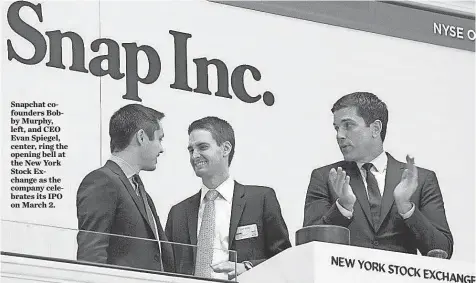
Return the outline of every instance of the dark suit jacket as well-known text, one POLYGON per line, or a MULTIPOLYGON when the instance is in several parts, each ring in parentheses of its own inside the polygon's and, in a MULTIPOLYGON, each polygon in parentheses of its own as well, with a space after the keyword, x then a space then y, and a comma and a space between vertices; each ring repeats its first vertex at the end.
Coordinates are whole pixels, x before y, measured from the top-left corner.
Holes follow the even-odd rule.
MULTIPOLYGON (((159 251, 159 247, 156 241, 147 241, 136 238, 156 239, 149 223, 143 202, 136 194, 132 186, 118 165, 111 161, 107 161, 103 167, 93 171, 85 177, 79 187, 77 194, 77 207, 78 229, 102 233, 78 232, 77 239, 78 244, 77 259, 90 262, 110 264, 159 271, 163 270, 160 264, 160 256, 162 256, 164 268, 167 272, 171 268, 173 254, 170 245, 162 244, 162 252, 159 251), (124 235, 129 237, 112 236, 108 234, 124 235)), ((167 240, 152 200, 147 194, 148 201, 156 222, 160 240, 167 240)))
MULTIPOLYGON (((249 261, 256 265, 286 249, 291 247, 287 227, 282 216, 280 206, 273 189, 259 186, 246 186, 235 182, 229 233, 229 249, 237 251, 237 262, 249 261), (258 231, 258 237, 238 240, 235 239, 237 227, 256 224, 258 231)), ((201 192, 200 192, 174 206, 170 210, 165 230, 167 236, 170 241, 194 245, 197 245, 197 226, 201 192)), ((188 248, 176 246, 174 250, 175 266, 175 272, 185 274, 193 274, 196 251, 193 247, 188 248)), ((230 257, 231 262, 235 259, 230 257)))
POLYGON ((417 254, 417 248, 421 254, 426 255, 428 251, 438 248, 447 251, 451 258, 453 250, 453 239, 446 218, 443 200, 435 173, 426 169, 418 168, 418 186, 411 199, 415 206, 415 210, 411 217, 404 220, 400 215, 394 202, 393 192, 401 179, 405 164, 394 159, 391 155, 387 153, 388 159, 384 192, 382 199, 380 222, 375 231, 371 223, 370 207, 362 178, 356 163, 342 161, 317 169, 312 172, 311 178, 305 201, 304 220, 304 226, 319 224, 326 224, 343 226, 350 229, 350 235, 351 245, 394 251, 417 254), (328 176, 330 169, 341 167, 349 174, 351 179, 350 184, 357 199, 354 208, 353 217, 349 220, 341 214, 336 205, 337 196, 328 183, 328 176))

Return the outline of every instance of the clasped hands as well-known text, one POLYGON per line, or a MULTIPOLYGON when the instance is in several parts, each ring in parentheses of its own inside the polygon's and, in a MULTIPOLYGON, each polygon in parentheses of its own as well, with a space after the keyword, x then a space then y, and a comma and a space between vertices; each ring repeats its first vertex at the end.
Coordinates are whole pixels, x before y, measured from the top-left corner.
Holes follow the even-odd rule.
MULTIPOLYGON (((400 214, 404 214, 412 209, 412 203, 410 202, 410 198, 416 190, 418 183, 418 170, 414 162, 414 158, 407 155, 405 169, 402 174, 401 180, 395 189, 393 194, 398 211, 400 214)), ((353 207, 356 201, 356 197, 350 185, 350 177, 340 166, 336 169, 332 168, 329 173, 329 182, 332 188, 338 196, 338 200, 337 200, 342 207, 349 211, 353 211, 353 207)))

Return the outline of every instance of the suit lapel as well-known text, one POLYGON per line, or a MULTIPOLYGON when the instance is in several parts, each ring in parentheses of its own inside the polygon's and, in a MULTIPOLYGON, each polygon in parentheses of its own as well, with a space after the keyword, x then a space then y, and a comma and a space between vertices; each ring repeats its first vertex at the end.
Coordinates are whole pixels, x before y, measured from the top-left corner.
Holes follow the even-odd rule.
MULTIPOLYGON (((159 246, 161 248, 162 266, 163 270, 167 270, 164 265, 171 263, 174 261, 173 256, 172 244, 168 243, 168 239, 162 227, 159 216, 158 215, 154 204, 149 194, 147 194, 147 198, 154 218, 156 222, 158 233, 160 243, 159 246)), ((170 267, 167 268, 171 269, 170 267)))
POLYGON ((347 162, 343 167, 346 172, 350 177, 350 184, 358 202, 360 205, 368 222, 369 222, 371 227, 373 227, 371 219, 370 207, 367 194, 363 180, 357 165, 355 162, 347 162))
POLYGON ((188 207, 186 212, 187 216, 187 221, 188 229, 190 240, 190 244, 195 245, 197 244, 197 239, 198 219, 198 215, 200 203, 201 191, 200 191, 192 197, 189 202, 188 207))
MULTIPOLYGON (((168 240, 162 227, 159 216, 158 215, 154 204, 149 194, 147 192, 147 198, 149 205, 150 208, 157 226, 157 230, 159 238, 158 240, 163 241, 168 241, 168 240)), ((150 224, 153 225, 153 223, 150 224)))
POLYGON ((108 168, 119 177, 125 187, 132 198, 137 207, 140 212, 146 223, 149 223, 146 211, 143 202, 135 192, 130 182, 127 178, 124 173, 116 163, 112 161, 108 160, 105 165, 108 168))
POLYGON ((245 193, 244 186, 240 184, 235 181, 234 191, 232 203, 232 208, 230 221, 229 238, 229 249, 231 249, 235 236, 239 222, 241 218, 242 213, 245 206, 245 197, 244 199, 245 193))
POLYGON ((394 202, 394 198, 393 193, 396 187, 400 181, 403 171, 405 168, 405 164, 399 162, 394 159, 391 155, 387 153, 388 160, 387 163, 384 192, 382 199, 381 209, 379 222, 377 226, 377 231, 381 226, 383 222, 390 210, 394 202))
MULTIPOLYGON (((189 201, 188 206, 186 209, 186 212, 188 231, 191 245, 197 245, 198 218, 199 207, 200 205, 201 191, 200 191, 192 197, 189 201)), ((196 257, 196 248, 192 248, 193 256, 192 258, 195 259, 196 257)), ((193 267, 192 271, 195 268, 193 267)))

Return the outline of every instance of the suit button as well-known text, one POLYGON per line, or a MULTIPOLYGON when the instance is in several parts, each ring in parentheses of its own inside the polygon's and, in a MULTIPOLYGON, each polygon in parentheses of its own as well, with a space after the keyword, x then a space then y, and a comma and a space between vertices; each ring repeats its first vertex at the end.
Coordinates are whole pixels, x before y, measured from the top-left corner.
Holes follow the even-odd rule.
POLYGON ((159 262, 160 260, 160 256, 156 254, 154 257, 155 260, 159 262))
POLYGON ((378 246, 379 244, 380 243, 376 240, 371 243, 375 246, 378 246))

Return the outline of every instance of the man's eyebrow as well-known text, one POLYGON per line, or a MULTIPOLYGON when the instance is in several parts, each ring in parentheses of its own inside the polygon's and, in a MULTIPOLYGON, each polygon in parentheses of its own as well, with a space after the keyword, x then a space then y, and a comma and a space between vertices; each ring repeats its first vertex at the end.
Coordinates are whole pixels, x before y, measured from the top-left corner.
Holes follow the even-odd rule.
MULTIPOLYGON (((195 145, 199 147, 199 146, 203 145, 207 145, 209 144, 205 142, 201 142, 196 144, 195 145)), ((192 147, 192 145, 190 145, 186 148, 190 150, 192 147)))
MULTIPOLYGON (((340 119, 340 123, 345 122, 350 122, 348 121, 352 122, 355 122, 355 120, 350 118, 345 118, 341 120, 340 119)), ((336 125, 336 123, 333 123, 333 125, 336 125)))

